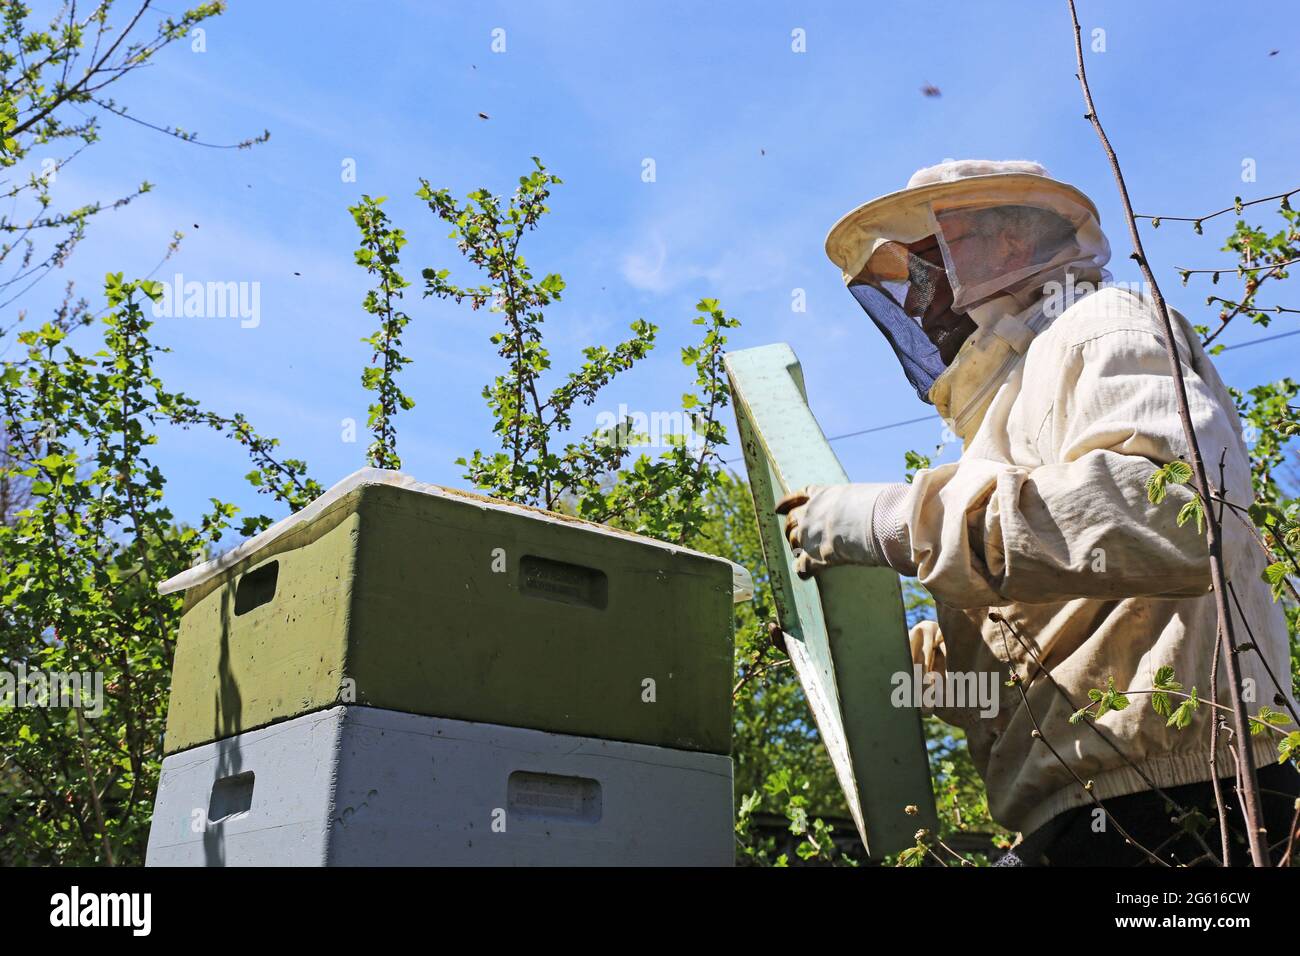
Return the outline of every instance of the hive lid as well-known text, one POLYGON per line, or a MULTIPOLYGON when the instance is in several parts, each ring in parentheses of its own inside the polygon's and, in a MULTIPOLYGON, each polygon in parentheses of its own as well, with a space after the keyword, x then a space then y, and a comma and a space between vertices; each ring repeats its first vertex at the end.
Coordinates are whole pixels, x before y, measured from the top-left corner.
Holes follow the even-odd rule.
POLYGON ((692 555, 729 564, 732 570, 734 603, 740 603, 753 597, 752 577, 744 567, 722 558, 586 520, 537 508, 419 481, 399 471, 367 467, 354 472, 336 484, 301 510, 281 520, 257 535, 216 557, 193 567, 160 583, 157 591, 163 595, 188 589, 204 583, 221 574, 275 541, 317 518, 333 504, 355 489, 367 485, 388 485, 412 492, 461 501, 487 509, 511 512, 533 519, 564 525, 578 525, 592 532, 628 539, 674 552, 692 555))

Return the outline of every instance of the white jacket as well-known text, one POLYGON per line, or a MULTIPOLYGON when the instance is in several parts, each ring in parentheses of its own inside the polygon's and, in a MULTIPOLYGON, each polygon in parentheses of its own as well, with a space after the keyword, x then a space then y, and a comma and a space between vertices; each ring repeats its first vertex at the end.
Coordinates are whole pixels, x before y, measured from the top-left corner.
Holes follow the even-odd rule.
MULTIPOLYGON (((1172 665, 1177 680, 1206 700, 1217 625, 1206 545, 1193 520, 1178 528, 1177 511, 1193 496, 1189 486, 1171 486, 1162 504, 1149 503, 1145 484, 1158 465, 1187 454, 1158 316, 1152 304, 1127 291, 1109 287, 1074 303, 1034 338, 980 417, 961 429, 967 440, 961 461, 917 473, 905 503, 905 525, 919 579, 935 598, 943 647, 936 660, 951 672, 997 671, 1005 681, 1008 660, 1017 672, 1044 737, 1101 799, 1148 789, 1141 776, 1085 725, 1068 723, 1072 711, 1089 703, 1089 689, 1150 690, 1157 667, 1172 665), (993 609, 1011 623, 1070 699, 1067 703, 1020 644, 988 616, 993 609)), ((1007 827, 1030 832, 1065 810, 1091 801, 1044 744, 1031 737, 1033 726, 1017 689, 1002 685, 999 713, 982 719, 978 707, 936 709, 941 719, 965 729, 976 766, 986 781, 992 817, 1007 827)), ((1130 694, 1131 706, 1105 714, 1096 724, 1159 787, 1209 780, 1209 707, 1203 703, 1190 728, 1168 729, 1146 694, 1130 694)), ((1248 507, 1252 495, 1248 456, 1232 399, 1185 319, 1174 313, 1192 417, 1211 478, 1217 483, 1221 455, 1228 499, 1248 507)), ((1226 569, 1259 648, 1290 696, 1290 671, 1284 618, 1261 579, 1265 558, 1247 526, 1228 513, 1223 521, 1226 569)), ((1251 714, 1263 705, 1279 711, 1276 688, 1254 653, 1239 656, 1251 714)), ((1277 760, 1273 734, 1253 738, 1258 766, 1277 760)), ((1231 773, 1230 734, 1220 735, 1219 772, 1231 773)), ((1227 668, 1219 666, 1220 703, 1227 704, 1227 668)), ((965 357, 959 354, 945 376, 960 380, 965 357)), ((1237 643, 1249 641, 1247 629, 1235 618, 1237 643)))

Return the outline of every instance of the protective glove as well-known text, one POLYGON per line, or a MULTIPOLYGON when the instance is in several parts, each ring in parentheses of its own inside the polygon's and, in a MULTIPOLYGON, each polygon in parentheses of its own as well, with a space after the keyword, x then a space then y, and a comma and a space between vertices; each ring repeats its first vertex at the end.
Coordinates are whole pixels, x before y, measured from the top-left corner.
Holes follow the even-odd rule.
MULTIPOLYGON (((922 700, 928 686, 937 682, 941 688, 946 674, 946 648, 943 636, 936 621, 923 619, 909 630, 909 644, 913 664, 921 666, 922 700)), ((922 705, 921 710, 923 716, 930 716, 935 712, 935 708, 922 705)))
POLYGON ((893 567, 901 573, 914 574, 904 519, 903 506, 909 485, 900 483, 886 484, 851 484, 808 487, 785 496, 776 504, 775 512, 787 516, 785 534, 795 556, 795 571, 802 578, 806 578, 828 567, 845 564, 893 567))
POLYGON ((921 665, 923 674, 933 673, 941 676, 946 673, 946 649, 942 633, 934 620, 922 620, 912 627, 909 632, 909 644, 913 663, 921 665))

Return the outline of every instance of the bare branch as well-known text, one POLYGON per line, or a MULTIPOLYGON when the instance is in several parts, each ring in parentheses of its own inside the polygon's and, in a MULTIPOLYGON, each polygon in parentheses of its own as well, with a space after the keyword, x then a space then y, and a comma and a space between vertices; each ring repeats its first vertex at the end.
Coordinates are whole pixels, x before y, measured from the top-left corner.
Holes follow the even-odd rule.
MULTIPOLYGON (((1133 248, 1132 256, 1139 265, 1149 289, 1162 325, 1172 380, 1196 489, 1204 501, 1209 499, 1210 484, 1192 422, 1174 328, 1167 305, 1146 257, 1127 188, 1117 156, 1098 117, 1086 73, 1079 20, 1074 0, 1067 0, 1074 31, 1077 74, 1087 111, 1084 117, 1092 124, 1107 157, 1117 184, 1133 248)), ((1205 518, 1212 584, 1220 631, 1219 642, 1226 645, 1225 660, 1237 738, 1248 741, 1248 722, 1242 698, 1242 685, 1231 621, 1225 598, 1226 580, 1220 526, 1211 509, 1207 505, 1205 518)), ((1255 866, 1270 866, 1265 828, 1252 747, 1242 746, 1239 757, 1241 769, 1240 780, 1252 859, 1255 866)))

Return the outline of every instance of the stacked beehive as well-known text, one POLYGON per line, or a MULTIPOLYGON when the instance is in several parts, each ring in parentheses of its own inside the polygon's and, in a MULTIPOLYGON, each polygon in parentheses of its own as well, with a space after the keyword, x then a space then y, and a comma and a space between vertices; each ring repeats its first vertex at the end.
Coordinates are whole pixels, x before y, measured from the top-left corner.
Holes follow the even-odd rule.
POLYGON ((729 864, 733 854, 730 744, 733 598, 748 585, 743 572, 724 560, 550 513, 416 482, 398 473, 366 469, 346 479, 303 511, 226 554, 163 585, 187 592, 175 659, 163 769, 148 848, 150 865, 292 864, 729 864))

